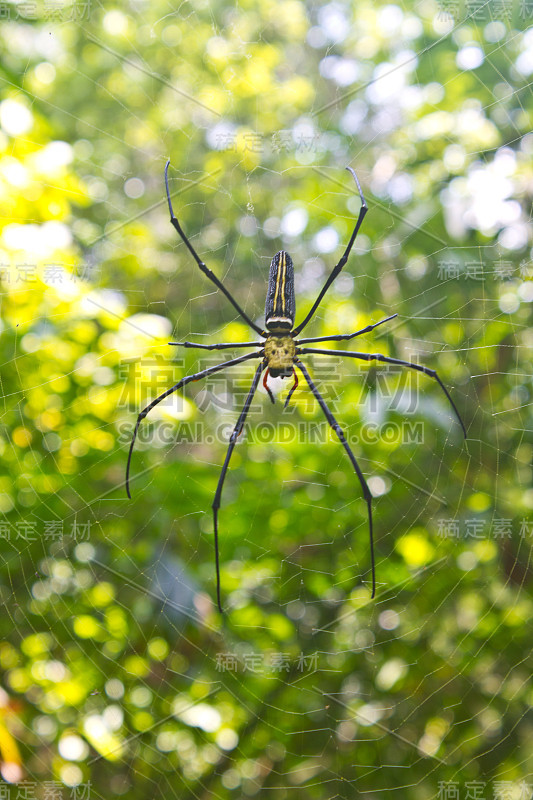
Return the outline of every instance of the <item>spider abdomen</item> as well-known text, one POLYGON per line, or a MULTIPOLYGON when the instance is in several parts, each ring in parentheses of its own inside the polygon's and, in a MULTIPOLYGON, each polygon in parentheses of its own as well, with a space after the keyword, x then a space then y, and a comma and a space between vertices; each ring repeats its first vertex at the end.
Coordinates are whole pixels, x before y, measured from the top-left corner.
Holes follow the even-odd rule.
POLYGON ((288 253, 282 250, 277 253, 272 260, 270 267, 269 279, 265 309, 265 323, 268 331, 284 333, 290 331, 294 325, 295 311, 294 278, 294 271, 292 259, 288 253))
POLYGON ((287 377, 293 374, 293 366, 296 349, 295 342, 291 336, 269 336, 266 341, 264 347, 264 351, 269 371, 272 377, 287 377))

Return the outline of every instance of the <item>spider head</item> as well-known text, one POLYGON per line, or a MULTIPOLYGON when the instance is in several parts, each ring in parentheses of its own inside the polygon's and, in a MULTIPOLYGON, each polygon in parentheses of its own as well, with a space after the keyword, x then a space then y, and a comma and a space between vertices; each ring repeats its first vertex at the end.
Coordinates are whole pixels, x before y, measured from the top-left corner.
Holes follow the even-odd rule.
POLYGON ((290 336, 280 336, 272 335, 267 338, 264 348, 265 356, 267 361, 270 375, 273 377, 290 377, 293 373, 293 366, 296 348, 293 338, 290 336))
POLYGON ((269 374, 273 379, 278 377, 282 378, 291 377, 293 373, 293 369, 292 365, 290 369, 283 369, 269 368, 269 374))

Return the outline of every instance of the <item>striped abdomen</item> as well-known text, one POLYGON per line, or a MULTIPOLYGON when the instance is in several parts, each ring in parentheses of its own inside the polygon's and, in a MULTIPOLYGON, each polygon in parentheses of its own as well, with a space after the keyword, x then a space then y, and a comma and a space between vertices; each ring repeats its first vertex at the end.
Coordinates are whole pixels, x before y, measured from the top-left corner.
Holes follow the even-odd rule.
POLYGON ((287 332, 293 328, 295 315, 294 274, 293 262, 289 254, 282 250, 275 255, 270 266, 269 280, 265 311, 265 323, 268 330, 273 331, 287 332))

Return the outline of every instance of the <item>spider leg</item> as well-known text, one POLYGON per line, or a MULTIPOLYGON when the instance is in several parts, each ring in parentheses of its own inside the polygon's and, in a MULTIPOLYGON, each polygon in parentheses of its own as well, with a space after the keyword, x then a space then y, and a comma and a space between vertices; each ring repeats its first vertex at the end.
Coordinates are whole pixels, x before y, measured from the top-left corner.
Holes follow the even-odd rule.
POLYGON ((267 383, 268 378, 269 374, 269 370, 267 367, 263 380, 263 386, 266 391, 267 392, 272 403, 273 404, 275 404, 275 400, 274 396, 267 383))
POLYGON ((391 320, 398 316, 396 313, 383 319, 376 323, 368 325, 363 329, 351 334, 335 335, 323 337, 303 339, 296 341, 298 345, 302 344, 315 343, 327 341, 337 341, 350 340, 356 337, 371 331, 382 324, 391 320))
POLYGON ((126 477, 125 482, 128 498, 132 499, 129 486, 129 477, 131 461, 133 451, 138 431, 141 423, 151 410, 164 399, 178 390, 189 382, 196 381, 213 373, 248 360, 252 358, 263 357, 263 353, 249 353, 218 365, 213 366, 192 375, 186 376, 156 398, 139 413, 134 430, 129 450, 126 469, 126 477))
POLYGON ((347 260, 368 209, 356 173, 349 165, 346 169, 353 175, 361 200, 361 206, 354 230, 345 251, 337 265, 335 266, 309 312, 305 318, 293 331, 294 336, 298 335, 308 323, 315 313, 322 299, 332 283, 342 270, 347 260))
POLYGON ((256 346, 263 346, 264 342, 225 343, 220 343, 208 345, 194 343, 186 341, 187 342, 168 342, 167 345, 180 346, 187 348, 194 348, 208 350, 217 350, 237 348, 256 346))
POLYGON ((200 258, 191 243, 182 229, 180 224, 174 214, 169 190, 168 175, 168 170, 170 163, 170 158, 165 165, 165 179, 166 191, 171 223, 185 244, 195 260, 200 269, 223 293, 228 299, 242 318, 246 321, 248 325, 260 335, 264 334, 261 330, 248 316, 229 292, 215 275, 200 258))
POLYGON ((213 511, 214 528, 217 590, 217 603, 220 613, 223 613, 221 603, 220 578, 219 552, 218 541, 218 514, 223 486, 227 472, 232 453, 238 438, 241 433, 254 395, 256 391, 261 373, 265 366, 264 362, 259 364, 256 371, 242 411, 229 440, 229 444, 225 459, 219 479, 212 507, 213 511))
POLYGON ((372 504, 371 506, 372 496, 365 478, 349 445, 342 430, 336 420, 311 378, 304 365, 300 362, 296 360, 296 364, 304 376, 312 392, 319 404, 329 424, 335 431, 339 439, 346 451, 359 480, 367 506, 369 523, 370 550, 371 556, 372 591, 371 598, 375 597, 376 588, 375 565, 373 531, 372 504))
POLYGON ((378 354, 370 354, 355 352, 317 349, 311 348, 303 348, 297 352, 314 354, 340 356, 345 356, 367 361, 378 361, 407 367, 427 375, 435 379, 443 391, 451 406, 461 426, 465 439, 467 438, 467 434, 465 426, 456 406, 451 396, 435 370, 410 362, 378 354))
POLYGON ((298 378, 295 370, 293 367, 294 382, 285 401, 284 408, 285 409, 287 408, 291 398, 294 392, 298 386, 298 378))

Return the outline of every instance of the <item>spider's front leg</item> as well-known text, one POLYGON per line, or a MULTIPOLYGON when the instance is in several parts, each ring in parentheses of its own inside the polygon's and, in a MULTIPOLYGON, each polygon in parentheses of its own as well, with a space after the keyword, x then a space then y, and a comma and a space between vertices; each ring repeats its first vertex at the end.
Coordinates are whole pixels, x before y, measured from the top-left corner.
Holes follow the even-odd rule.
POLYGON ((342 430, 310 376, 304 365, 298 360, 296 360, 296 365, 303 374, 312 392, 319 404, 329 424, 336 433, 350 460, 359 480, 367 506, 369 526, 370 549, 371 557, 372 591, 371 597, 375 598, 376 587, 375 564, 373 532, 372 502, 372 495, 365 478, 351 449, 342 430))
POLYGON ((134 430, 129 450, 126 468, 125 482, 127 495, 131 499, 129 481, 131 461, 135 443, 139 428, 142 422, 152 409, 166 398, 190 382, 195 381, 226 368, 240 363, 253 358, 263 357, 263 353, 250 353, 220 364, 210 367, 200 372, 184 377, 173 386, 164 392, 155 399, 139 413, 134 430))
POLYGON ((214 522, 215 554, 217 589, 217 603, 220 613, 223 613, 221 603, 220 574, 218 537, 218 511, 220 507, 220 503, 222 491, 232 453, 238 438, 242 431, 252 400, 257 388, 261 373, 266 365, 266 361, 258 365, 258 366, 242 411, 230 437, 229 444, 225 459, 219 479, 214 500, 212 505, 214 522))

